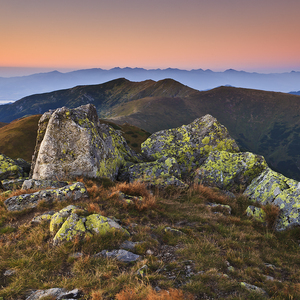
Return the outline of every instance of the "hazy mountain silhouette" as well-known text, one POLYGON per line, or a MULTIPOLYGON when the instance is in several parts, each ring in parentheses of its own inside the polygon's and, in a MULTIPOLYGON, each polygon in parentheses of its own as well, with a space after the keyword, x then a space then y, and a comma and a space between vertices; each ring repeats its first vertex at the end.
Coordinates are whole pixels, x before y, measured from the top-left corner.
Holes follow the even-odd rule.
POLYGON ((229 85, 237 87, 250 88, 264 90, 285 92, 296 91, 300 89, 300 72, 278 73, 266 74, 256 73, 252 73, 230 69, 223 72, 214 72, 210 70, 205 70, 199 69, 190 71, 171 68, 165 69, 154 69, 148 70, 141 68, 113 68, 109 70, 99 69, 92 69, 80 70, 64 73, 56 71, 45 73, 40 73, 32 75, 6 78, 0 76, 0 100, 14 101, 26 96, 39 93, 50 92, 56 90, 70 88, 79 85, 85 85, 98 84, 122 77, 132 81, 141 81, 151 79, 157 81, 167 78, 171 78, 195 89, 200 90, 206 90, 221 86, 229 85))

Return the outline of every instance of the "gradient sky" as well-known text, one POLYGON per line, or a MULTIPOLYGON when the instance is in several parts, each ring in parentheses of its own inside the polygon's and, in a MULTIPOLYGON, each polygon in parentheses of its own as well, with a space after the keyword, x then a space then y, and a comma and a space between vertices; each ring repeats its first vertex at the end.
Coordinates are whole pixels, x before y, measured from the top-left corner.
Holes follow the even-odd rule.
POLYGON ((269 72, 300 70, 300 0, 95 0, 0 0, 0 67, 27 67, 68 68, 72 69, 87 68, 137 67, 152 68, 211 69, 215 71, 231 68, 248 71, 269 72))

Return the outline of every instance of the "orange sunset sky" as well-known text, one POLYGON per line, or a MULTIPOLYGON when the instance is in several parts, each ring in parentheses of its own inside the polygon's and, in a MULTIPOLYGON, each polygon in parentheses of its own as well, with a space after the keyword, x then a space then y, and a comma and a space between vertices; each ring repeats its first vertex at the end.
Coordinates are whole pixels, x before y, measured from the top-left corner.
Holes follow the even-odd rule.
POLYGON ((270 72, 300 70, 300 0, 147 0, 0 0, 0 67, 66 68, 70 69, 128 67, 198 69, 224 70, 230 68, 247 71, 270 72))

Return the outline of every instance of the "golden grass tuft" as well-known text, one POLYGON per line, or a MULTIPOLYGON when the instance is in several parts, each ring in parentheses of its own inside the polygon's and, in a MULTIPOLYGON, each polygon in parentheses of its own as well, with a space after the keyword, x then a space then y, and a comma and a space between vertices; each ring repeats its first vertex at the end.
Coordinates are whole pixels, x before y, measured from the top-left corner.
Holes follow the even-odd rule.
POLYGON ((274 226, 276 221, 278 217, 280 212, 280 208, 277 206, 270 204, 266 204, 268 205, 262 206, 262 208, 266 214, 266 220, 267 224, 270 229, 274 229, 274 226))
POLYGON ((169 290, 162 290, 158 292, 157 292, 150 286, 149 286, 140 291, 136 288, 132 288, 128 287, 122 290, 120 293, 116 294, 116 300, 179 300, 192 299, 194 298, 190 295, 184 295, 184 293, 180 290, 173 288, 169 290))
POLYGON ((134 202, 135 208, 140 211, 148 209, 153 208, 156 206, 156 202, 157 202, 156 198, 147 188, 146 184, 141 182, 136 181, 132 183, 127 183, 125 182, 117 184, 116 186, 112 188, 112 197, 113 197, 118 194, 119 190, 120 191, 127 195, 139 197, 142 197, 142 201, 136 200, 134 202))

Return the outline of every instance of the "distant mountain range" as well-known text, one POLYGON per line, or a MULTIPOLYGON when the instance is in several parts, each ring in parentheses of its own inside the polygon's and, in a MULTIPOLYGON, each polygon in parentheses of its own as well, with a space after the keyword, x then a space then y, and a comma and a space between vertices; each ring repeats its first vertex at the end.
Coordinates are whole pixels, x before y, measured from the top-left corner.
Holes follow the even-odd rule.
POLYGON ((152 80, 148 80, 140 82, 132 82, 122 78, 98 85, 80 86, 73 88, 47 93, 28 96, 12 104, 0 106, 0 122, 8 122, 26 115, 40 114, 49 110, 64 106, 72 108, 89 103, 94 104, 100 117, 119 124, 129 123, 152 133, 159 130, 171 128, 190 123, 195 119, 209 113, 218 119, 220 123, 225 125, 242 150, 264 155, 269 165, 274 169, 291 178, 300 179, 300 96, 282 93, 230 87, 220 87, 206 91, 198 91, 171 79, 167 79, 156 82, 152 80))
POLYGON ((3 101, 15 101, 29 95, 74 87, 78 85, 85 85, 98 84, 122 77, 132 81, 142 81, 150 79, 157 81, 167 78, 173 79, 198 90, 206 90, 221 86, 231 86, 281 92, 299 91, 300 87, 300 72, 278 73, 265 74, 257 73, 252 73, 230 69, 223 72, 214 72, 210 70, 205 70, 199 69, 190 71, 177 69, 156 69, 148 70, 141 68, 114 68, 109 70, 99 69, 91 69, 81 70, 64 73, 56 71, 45 73, 40 73, 27 76, 13 77, 8 78, 0 77, 0 103, 3 101))

